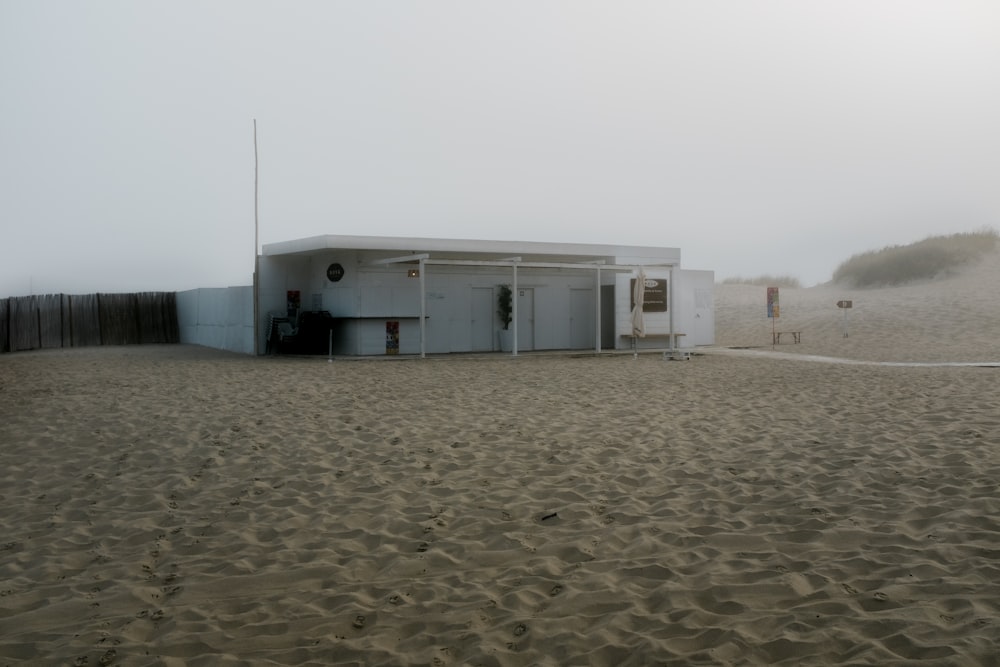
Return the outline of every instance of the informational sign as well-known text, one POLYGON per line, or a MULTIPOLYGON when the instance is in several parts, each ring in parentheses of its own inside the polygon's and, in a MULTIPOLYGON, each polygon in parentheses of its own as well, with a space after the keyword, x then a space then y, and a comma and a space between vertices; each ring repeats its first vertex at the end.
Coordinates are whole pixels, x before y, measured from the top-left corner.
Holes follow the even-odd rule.
POLYGON ((780 316, 779 295, 779 287, 767 287, 767 318, 777 318, 780 316))
POLYGON ((397 355, 399 351, 399 321, 386 321, 386 355, 397 355))
MULTIPOLYGON (((642 312, 666 312, 668 309, 667 286, 667 279, 662 279, 646 278, 644 283, 643 302, 642 312)), ((635 284, 636 278, 630 279, 630 294, 635 295, 635 284)), ((635 303, 634 296, 630 298, 630 310, 634 309, 635 303)))

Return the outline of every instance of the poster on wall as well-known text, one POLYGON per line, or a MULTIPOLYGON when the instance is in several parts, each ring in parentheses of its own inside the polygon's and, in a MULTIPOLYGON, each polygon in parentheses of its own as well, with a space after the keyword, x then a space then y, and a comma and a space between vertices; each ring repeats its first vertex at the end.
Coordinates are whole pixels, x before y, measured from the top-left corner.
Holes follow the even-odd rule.
POLYGON ((397 355, 399 351, 399 321, 386 321, 386 355, 397 355))
POLYGON ((288 290, 286 294, 287 300, 287 317, 294 318, 296 317, 301 304, 301 295, 299 290, 288 290))
MULTIPOLYGON (((667 279, 646 278, 643 296, 643 313, 654 312, 666 312, 668 309, 667 292, 667 279)), ((630 280, 629 287, 631 295, 635 295, 635 285, 636 277, 630 280)), ((635 307, 635 300, 633 296, 630 303, 630 310, 635 307)))

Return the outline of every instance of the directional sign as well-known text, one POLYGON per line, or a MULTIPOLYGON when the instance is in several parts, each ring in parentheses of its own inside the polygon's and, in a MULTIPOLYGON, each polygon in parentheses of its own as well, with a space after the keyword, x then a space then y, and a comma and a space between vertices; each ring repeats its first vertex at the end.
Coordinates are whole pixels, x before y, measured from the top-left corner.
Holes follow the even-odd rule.
POLYGON ((836 303, 838 308, 847 309, 852 308, 853 303, 852 300, 841 300, 836 303))

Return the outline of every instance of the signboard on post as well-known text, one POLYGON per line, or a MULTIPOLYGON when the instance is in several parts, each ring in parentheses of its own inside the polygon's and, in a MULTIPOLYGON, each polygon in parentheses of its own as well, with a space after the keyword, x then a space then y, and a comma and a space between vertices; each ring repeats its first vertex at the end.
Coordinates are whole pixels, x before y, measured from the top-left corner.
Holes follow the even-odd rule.
POLYGON ((848 338, 848 310, 853 307, 853 300, 841 300, 836 303, 838 308, 842 309, 844 314, 843 323, 843 337, 848 338))
POLYGON ((767 287, 767 318, 778 318, 780 314, 779 297, 779 287, 767 287))
POLYGON ((772 348, 773 350, 776 338, 775 323, 780 314, 779 297, 779 287, 767 287, 767 317, 771 319, 772 323, 772 348))

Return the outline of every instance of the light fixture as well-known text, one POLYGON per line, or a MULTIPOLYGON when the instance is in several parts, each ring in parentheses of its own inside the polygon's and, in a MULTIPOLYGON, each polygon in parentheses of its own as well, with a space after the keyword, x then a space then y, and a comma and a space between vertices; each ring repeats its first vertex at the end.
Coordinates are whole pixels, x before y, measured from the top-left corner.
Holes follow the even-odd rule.
POLYGON ((408 269, 407 272, 407 277, 411 278, 415 278, 419 277, 419 269, 408 269))

